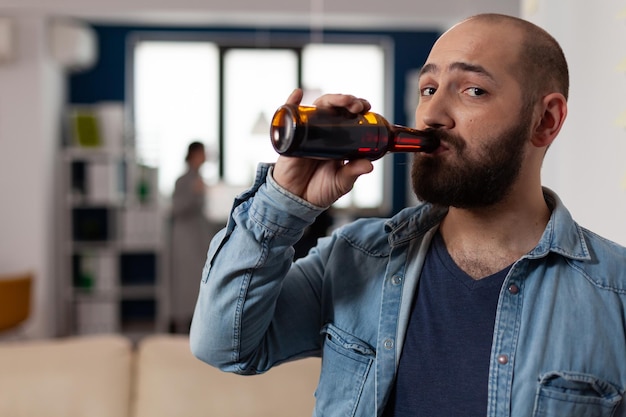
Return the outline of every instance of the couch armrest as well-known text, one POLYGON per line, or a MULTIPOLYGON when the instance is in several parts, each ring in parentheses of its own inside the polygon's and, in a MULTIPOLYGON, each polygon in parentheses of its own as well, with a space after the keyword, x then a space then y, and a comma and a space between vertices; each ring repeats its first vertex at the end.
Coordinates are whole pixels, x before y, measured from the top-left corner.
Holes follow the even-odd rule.
POLYGON ((121 336, 110 336, 77 337, 39 341, 13 342, 0 343, 0 416, 41 417, 125 417, 129 416, 132 345, 129 341, 121 336))
POLYGON ((310 358, 282 364, 261 375, 246 376, 224 373, 198 360, 191 354, 188 338, 184 336, 153 336, 142 341, 139 347, 137 367, 137 383, 133 417, 278 417, 311 416, 314 406, 314 393, 319 377, 321 363, 319 358, 310 358))

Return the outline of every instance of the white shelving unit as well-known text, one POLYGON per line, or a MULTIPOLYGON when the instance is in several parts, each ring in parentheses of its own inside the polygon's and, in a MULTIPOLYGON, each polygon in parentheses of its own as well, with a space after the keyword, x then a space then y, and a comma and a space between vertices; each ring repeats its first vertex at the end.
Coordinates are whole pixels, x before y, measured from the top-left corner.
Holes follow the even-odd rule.
POLYGON ((102 105, 74 107, 69 109, 68 126, 76 126, 78 117, 87 117, 88 128, 69 129, 68 144, 61 149, 62 172, 61 177, 63 206, 61 220, 62 263, 61 302, 65 334, 121 333, 137 337, 152 333, 167 331, 167 294, 165 290, 164 257, 165 227, 163 214, 158 202, 157 173, 155 169, 139 166, 133 148, 124 140, 123 129, 114 127, 116 123, 123 124, 122 104, 107 103, 102 105))

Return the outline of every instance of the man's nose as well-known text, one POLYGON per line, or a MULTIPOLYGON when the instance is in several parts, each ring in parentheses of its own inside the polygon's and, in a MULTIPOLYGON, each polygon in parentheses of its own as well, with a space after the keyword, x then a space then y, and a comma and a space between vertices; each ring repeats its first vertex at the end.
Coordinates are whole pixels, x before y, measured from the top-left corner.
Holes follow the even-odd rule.
POLYGON ((418 129, 433 128, 446 128, 450 129, 454 127, 454 119, 450 110, 451 101, 443 92, 437 91, 426 100, 422 100, 418 105, 416 111, 416 124, 418 129))

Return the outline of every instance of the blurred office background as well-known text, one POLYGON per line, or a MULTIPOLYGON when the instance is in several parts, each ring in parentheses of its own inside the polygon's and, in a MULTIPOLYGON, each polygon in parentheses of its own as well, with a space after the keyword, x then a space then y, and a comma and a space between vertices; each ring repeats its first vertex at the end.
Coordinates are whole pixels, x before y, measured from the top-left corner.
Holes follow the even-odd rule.
MULTIPOLYGON (((256 163, 275 159, 267 134, 268 119, 295 86, 304 86, 309 102, 323 92, 347 92, 370 99, 375 110, 397 124, 412 124, 417 95, 414 78, 437 35, 461 18, 480 12, 497 12, 522 16, 547 29, 560 41, 569 60, 571 76, 570 113, 562 133, 549 152, 544 167, 544 183, 558 192, 581 224, 622 244, 626 244, 626 1, 573 2, 565 0, 539 0, 343 1, 265 1, 155 0, 148 3, 137 0, 0 0, 0 276, 25 273, 32 275, 30 310, 19 336, 33 339, 102 332, 121 332, 134 336, 167 331, 170 284, 168 238, 170 200, 174 181, 184 170, 184 150, 191 140, 201 140, 210 154, 202 172, 208 188, 206 215, 216 228, 225 221, 231 198, 251 183, 256 163)), ((335 223, 366 215, 390 215, 414 201, 408 190, 406 155, 395 155, 379 160, 375 174, 360 180, 355 191, 332 208, 335 223)))

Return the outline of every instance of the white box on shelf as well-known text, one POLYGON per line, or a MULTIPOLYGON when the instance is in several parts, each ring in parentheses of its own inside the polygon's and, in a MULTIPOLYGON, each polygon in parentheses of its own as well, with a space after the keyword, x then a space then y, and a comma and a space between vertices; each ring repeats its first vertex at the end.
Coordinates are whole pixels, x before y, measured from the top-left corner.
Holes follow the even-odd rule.
POLYGON ((161 244, 163 237, 163 220, 161 211, 155 206, 133 206, 124 210, 122 224, 122 245, 125 247, 149 246, 150 247, 161 244))
POLYGON ((120 169, 119 164, 112 162, 93 162, 88 164, 87 181, 87 194, 89 202, 94 203, 114 203, 120 200, 121 194, 119 177, 120 175, 119 171, 120 169))
POLYGON ((120 328, 119 322, 120 318, 119 309, 119 305, 116 301, 99 299, 81 298, 76 302, 76 332, 81 335, 91 334, 119 332, 120 328))
POLYGON ((95 108, 95 113, 99 121, 101 135, 103 144, 106 149, 112 152, 120 152, 124 147, 126 135, 124 112, 124 104, 121 102, 99 102, 95 108))
POLYGON ((95 279, 95 288, 99 291, 110 293, 118 289, 118 271, 116 257, 111 251, 102 251, 97 258, 96 274, 95 279))

